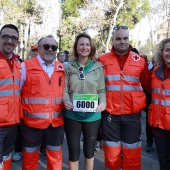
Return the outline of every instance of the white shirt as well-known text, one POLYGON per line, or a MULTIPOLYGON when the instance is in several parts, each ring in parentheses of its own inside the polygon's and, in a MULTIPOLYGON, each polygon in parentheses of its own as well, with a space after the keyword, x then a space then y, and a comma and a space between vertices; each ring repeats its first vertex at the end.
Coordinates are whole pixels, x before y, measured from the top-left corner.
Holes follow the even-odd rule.
POLYGON ((152 62, 153 61, 149 62, 148 69, 151 70, 152 70, 153 66, 154 67, 152 63, 152 62))

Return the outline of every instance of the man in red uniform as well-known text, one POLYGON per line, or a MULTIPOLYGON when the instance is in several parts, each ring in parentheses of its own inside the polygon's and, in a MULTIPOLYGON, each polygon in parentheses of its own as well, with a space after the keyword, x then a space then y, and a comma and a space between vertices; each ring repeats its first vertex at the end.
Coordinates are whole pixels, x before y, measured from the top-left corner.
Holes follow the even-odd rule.
POLYGON ((140 112, 145 106, 145 102, 146 98, 142 88, 149 92, 150 90, 150 81, 149 72, 147 68, 147 64, 144 59, 137 54, 131 51, 131 45, 129 45, 129 34, 127 26, 116 26, 113 31, 113 35, 112 39, 113 45, 111 52, 106 53, 100 56, 99 60, 104 66, 106 85, 106 93, 107 105, 106 109, 103 114, 102 121, 102 131, 104 144, 105 164, 106 167, 112 170, 117 170, 121 168, 124 170, 141 170, 141 133, 140 112), (121 158, 123 153, 123 159, 121 158))
POLYGON ((29 56, 25 59, 29 60, 31 58, 37 57, 38 53, 38 46, 36 45, 32 45, 30 51, 30 56, 29 56))
POLYGON ((32 47, 31 45, 31 49, 30 52, 31 58, 37 57, 38 53, 38 46, 37 45, 33 45, 32 47))
POLYGON ((18 28, 14 25, 10 24, 7 24, 2 27, 0 31, 0 112, 1 110, 0 117, 0 170, 10 170, 11 164, 11 157, 14 146, 17 132, 17 125, 20 121, 19 117, 21 113, 20 92, 20 86, 19 88, 21 66, 20 65, 19 56, 14 54, 13 52, 14 50, 17 46, 19 42, 18 40, 19 36, 18 28))
POLYGON ((62 102, 64 83, 64 68, 62 63, 55 61, 57 48, 57 43, 53 36, 47 36, 42 38, 38 42, 38 56, 31 59, 27 60, 22 64, 21 86, 22 92, 23 122, 23 170, 37 170, 38 168, 39 149, 43 135, 45 135, 46 142, 47 166, 47 170, 62 170, 62 147, 64 135, 63 118, 62 111, 64 106, 62 102))

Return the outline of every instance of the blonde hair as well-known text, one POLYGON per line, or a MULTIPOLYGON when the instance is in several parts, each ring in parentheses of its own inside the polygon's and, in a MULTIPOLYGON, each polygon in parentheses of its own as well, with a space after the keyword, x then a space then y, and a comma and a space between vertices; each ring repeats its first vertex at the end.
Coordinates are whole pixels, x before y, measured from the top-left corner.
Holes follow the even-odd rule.
POLYGON ((154 62, 155 60, 154 66, 157 65, 162 65, 164 62, 164 60, 162 56, 163 51, 165 44, 170 43, 170 38, 166 38, 168 39, 163 39, 157 46, 154 57, 154 62))

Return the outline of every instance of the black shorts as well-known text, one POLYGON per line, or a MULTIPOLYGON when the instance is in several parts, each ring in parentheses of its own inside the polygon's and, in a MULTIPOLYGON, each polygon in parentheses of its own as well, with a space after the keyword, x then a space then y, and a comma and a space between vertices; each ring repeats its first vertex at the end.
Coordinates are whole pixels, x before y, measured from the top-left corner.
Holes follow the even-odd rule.
POLYGON ((52 146, 61 146, 63 144, 64 134, 64 127, 63 125, 58 127, 52 127, 52 125, 49 125, 49 127, 45 129, 41 129, 29 127, 27 125, 23 124, 22 131, 23 129, 23 146, 26 147, 36 147, 40 146, 43 136, 45 136, 45 140, 47 145, 52 146))
POLYGON ((111 117, 111 122, 109 123, 107 119, 109 115, 109 113, 105 111, 102 114, 102 126, 101 124, 102 130, 102 136, 104 141, 112 141, 117 142, 122 141, 126 143, 131 144, 138 142, 141 140, 141 128, 140 113, 121 115, 110 115, 111 117))

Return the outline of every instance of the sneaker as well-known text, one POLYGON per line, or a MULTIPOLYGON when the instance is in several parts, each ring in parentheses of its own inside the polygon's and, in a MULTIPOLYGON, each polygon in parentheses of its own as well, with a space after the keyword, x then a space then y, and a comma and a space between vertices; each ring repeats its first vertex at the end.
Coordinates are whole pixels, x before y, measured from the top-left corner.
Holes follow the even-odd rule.
POLYGON ((41 148, 40 151, 40 155, 41 153, 42 157, 46 159, 47 157, 46 153, 46 149, 45 148, 41 148))
POLYGON ((152 148, 152 144, 154 144, 150 141, 148 142, 147 143, 146 149, 145 147, 146 152, 151 152, 152 148))
POLYGON ((94 150, 97 151, 99 151, 101 149, 102 145, 100 141, 96 141, 94 150))
POLYGON ((14 161, 15 162, 20 160, 22 156, 22 153, 20 152, 15 152, 12 157, 12 161, 14 161))
POLYGON ((3 169, 3 162, 1 162, 0 165, 0 169, 3 169))

